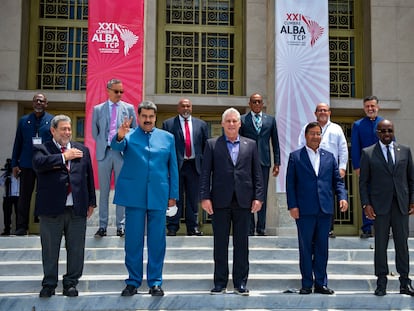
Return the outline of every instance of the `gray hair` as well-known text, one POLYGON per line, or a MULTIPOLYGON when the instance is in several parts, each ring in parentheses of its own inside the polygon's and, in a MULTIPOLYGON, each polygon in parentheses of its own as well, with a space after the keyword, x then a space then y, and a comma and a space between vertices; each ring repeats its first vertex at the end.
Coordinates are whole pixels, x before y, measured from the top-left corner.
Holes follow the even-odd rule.
POLYGON ((227 115, 231 114, 235 114, 237 118, 238 121, 240 121, 240 112, 236 109, 232 107, 227 109, 223 112, 222 117, 222 122, 224 122, 227 115))
POLYGON ((153 102, 149 101, 142 101, 138 107, 138 114, 140 114, 142 109, 153 110, 154 110, 155 114, 157 113, 157 107, 153 102))
POLYGON ((114 84, 118 84, 122 83, 122 81, 118 79, 112 78, 114 79, 109 80, 107 83, 107 89, 111 89, 114 84))
POLYGON ((55 130, 58 126, 59 122, 63 121, 65 122, 69 122, 71 125, 71 120, 69 116, 61 114, 62 115, 56 115, 51 121, 51 127, 55 128, 55 130))

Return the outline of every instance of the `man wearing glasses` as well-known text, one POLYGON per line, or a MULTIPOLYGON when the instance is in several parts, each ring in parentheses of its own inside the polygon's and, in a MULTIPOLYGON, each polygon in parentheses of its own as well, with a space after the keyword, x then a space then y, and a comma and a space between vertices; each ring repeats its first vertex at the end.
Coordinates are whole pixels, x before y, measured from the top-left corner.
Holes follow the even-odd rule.
MULTIPOLYGON (((112 138, 116 135, 118 128, 124 120, 132 118, 131 128, 136 127, 136 114, 132 105, 121 100, 124 90, 122 82, 117 79, 111 79, 107 84, 107 89, 108 99, 104 102, 94 107, 92 123, 92 135, 96 142, 96 157, 98 164, 98 176, 100 192, 99 201, 99 228, 94 237, 103 237, 107 235, 109 195, 110 189, 111 177, 113 172, 116 181, 124 161, 121 152, 112 149, 110 145, 112 138)), ((124 237, 124 229, 125 207, 116 204, 116 218, 117 236, 124 237)))
POLYGON ((48 106, 48 100, 44 94, 38 93, 33 98, 33 112, 22 117, 19 121, 16 133, 12 156, 12 160, 13 176, 20 179, 20 195, 17 208, 16 230, 15 234, 21 236, 27 234, 29 222, 29 214, 32 195, 36 179, 36 176, 32 166, 33 145, 39 145, 53 139, 50 130, 50 124, 53 116, 45 111, 48 106))
POLYGON ((387 276, 389 272, 387 260, 387 251, 390 229, 392 229, 395 251, 395 266, 399 275, 400 287, 400 294, 414 296, 414 289, 411 285, 411 281, 409 277, 409 253, 407 240, 409 235, 409 217, 414 211, 414 167, 410 147, 394 142, 394 127, 392 121, 383 120, 378 123, 377 130, 379 142, 362 150, 360 165, 360 178, 359 183, 361 204, 367 218, 374 221, 375 235, 374 260, 375 274, 377 278, 377 287, 374 293, 377 297, 386 295, 387 276))

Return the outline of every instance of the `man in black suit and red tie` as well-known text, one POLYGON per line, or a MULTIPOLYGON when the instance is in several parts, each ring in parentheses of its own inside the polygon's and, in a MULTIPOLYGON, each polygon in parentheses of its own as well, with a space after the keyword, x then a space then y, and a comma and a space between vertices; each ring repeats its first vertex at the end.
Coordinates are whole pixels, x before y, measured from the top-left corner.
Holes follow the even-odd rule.
POLYGON ((185 219, 188 236, 200 236, 204 234, 198 229, 199 180, 201 169, 201 165, 205 144, 208 137, 208 132, 207 123, 202 120, 192 116, 192 104, 189 99, 184 98, 179 101, 177 108, 178 116, 165 120, 162 125, 163 129, 173 134, 175 138, 175 142, 176 152, 179 170, 179 199, 177 202, 178 211, 175 216, 167 217, 167 236, 175 236, 179 229, 181 217, 185 206, 185 219))
POLYGON ((377 126, 377 134, 380 141, 363 149, 360 162, 360 176, 359 183, 361 204, 368 219, 374 220, 375 238, 374 266, 377 279, 377 287, 374 293, 377 297, 386 295, 387 276, 389 272, 387 257, 387 251, 390 229, 392 229, 395 251, 395 261, 396 269, 399 274, 400 289, 399 293, 414 296, 414 292, 409 275, 409 252, 408 247, 409 225, 409 216, 414 213, 414 167, 410 147, 394 142, 394 127, 392 122, 388 120, 381 120, 377 126))
POLYGON ((54 295, 58 280, 58 262, 62 235, 65 235, 65 246, 67 254, 67 270, 63 277, 63 295, 71 297, 79 296, 76 287, 83 271, 86 227, 87 218, 91 216, 96 205, 96 198, 91 160, 89 150, 83 144, 71 141, 71 119, 64 115, 56 115, 51 122, 51 132, 54 140, 33 146, 33 167, 37 176, 37 182, 35 214, 40 220, 40 236, 42 248, 42 259, 44 275, 42 282, 43 287, 38 296, 43 297, 50 297, 54 295))
POLYGON ((277 127, 275 117, 263 112, 264 103, 261 94, 255 93, 250 96, 249 105, 251 111, 248 113, 241 116, 241 122, 240 135, 255 140, 257 144, 258 151, 264 184, 264 201, 261 210, 257 214, 257 221, 255 221, 255 214, 251 214, 250 235, 254 235, 255 231, 260 236, 266 235, 266 224, 267 196, 269 176, 271 165, 270 141, 272 145, 273 161, 274 165, 272 169, 272 176, 276 177, 279 173, 280 159, 280 152, 277 127))
POLYGON ((210 294, 225 294, 229 276, 228 255, 229 234, 232 227, 233 245, 233 271, 232 275, 234 288, 234 293, 244 296, 250 295, 246 286, 248 277, 249 265, 248 257, 249 253, 248 247, 250 215, 260 210, 264 197, 263 181, 259 158, 255 141, 238 135, 241 124, 240 114, 235 108, 229 108, 222 115, 222 126, 225 134, 217 138, 209 139, 205 149, 200 180, 200 192, 201 206, 212 218, 214 238, 214 287, 210 294))

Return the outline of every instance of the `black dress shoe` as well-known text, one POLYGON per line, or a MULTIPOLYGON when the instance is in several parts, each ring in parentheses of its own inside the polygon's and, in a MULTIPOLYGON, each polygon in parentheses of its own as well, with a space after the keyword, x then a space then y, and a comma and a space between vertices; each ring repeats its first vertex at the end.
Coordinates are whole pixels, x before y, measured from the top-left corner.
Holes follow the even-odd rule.
POLYGON ((152 286, 149 291, 149 294, 151 294, 151 296, 164 296, 164 293, 161 287, 159 286, 152 286))
POLYGON ((44 298, 48 298, 52 296, 53 295, 55 295, 55 290, 53 288, 47 287, 43 287, 39 294, 39 297, 44 298))
POLYGON ((127 285, 121 293, 121 296, 132 296, 136 294, 137 294, 137 288, 135 286, 131 285, 127 285))
POLYGON ((299 292, 299 294, 305 295, 310 294, 312 293, 312 289, 310 288, 301 288, 299 292))
POLYGON ((167 232, 167 236, 176 236, 176 231, 168 230, 167 232))
POLYGON ((78 291, 75 286, 69 286, 71 287, 67 287, 63 289, 63 295, 66 296, 70 297, 74 297, 78 296, 78 291))
POLYGON ((374 294, 374 295, 379 296, 385 296, 386 294, 386 289, 383 287, 378 286, 375 291, 374 294))
POLYGON ((410 285, 409 284, 405 286, 400 286, 400 294, 411 295, 409 296, 414 296, 414 288, 410 285))
POLYGON ((234 293, 238 295, 245 296, 249 296, 249 291, 246 287, 245 285, 240 285, 239 287, 235 287, 234 289, 234 293))
POLYGON ((122 237, 125 235, 124 229, 123 228, 119 228, 118 230, 117 228, 117 234, 116 232, 117 236, 122 237))
POLYGON ((188 230, 187 235, 190 236, 203 236, 203 232, 199 231, 199 229, 197 228, 193 229, 195 230, 189 231, 188 230))
POLYGON ((22 236, 27 235, 27 230, 25 229, 19 228, 21 229, 17 229, 14 234, 17 236, 22 236))
POLYGON ((266 234, 264 230, 260 231, 258 231, 257 234, 259 236, 266 236, 266 234))
POLYGON ((103 237, 107 235, 106 229, 102 228, 99 228, 97 232, 96 232, 94 236, 97 238, 103 237))
POLYGON ((334 294, 334 291, 331 289, 325 286, 315 286, 314 291, 314 293, 325 294, 330 295, 334 294))
POLYGON ((226 293, 226 288, 224 287, 219 286, 215 286, 212 290, 211 288, 210 294, 213 295, 217 295, 226 293))

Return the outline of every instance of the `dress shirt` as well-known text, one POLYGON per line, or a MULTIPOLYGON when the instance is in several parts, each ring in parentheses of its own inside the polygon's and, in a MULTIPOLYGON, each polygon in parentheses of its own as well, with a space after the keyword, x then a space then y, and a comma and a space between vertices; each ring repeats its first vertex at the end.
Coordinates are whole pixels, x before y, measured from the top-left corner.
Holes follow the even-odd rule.
MULTIPOLYGON (((195 157, 194 149, 193 130, 192 126, 191 115, 187 118, 188 122, 188 126, 190 131, 191 141, 191 157, 186 157, 185 152, 185 147, 184 150, 184 159, 194 159, 195 157)), ((185 138, 185 118, 184 118, 180 115, 179 114, 180 123, 183 134, 184 140, 185 138)))
MULTIPOLYGON (((67 196, 66 205, 67 206, 73 206, 73 196, 71 191, 67 196)), ((71 145, 69 141, 66 146, 61 146, 54 138, 53 141, 59 150, 63 150, 60 148, 64 147, 67 150, 71 149, 71 145)), ((70 167, 71 161, 67 161, 67 163, 66 164, 65 158, 62 152, 62 160, 65 165, 67 165, 69 171, 70 169, 70 167)))
MULTIPOLYGON (((348 148, 346 139, 341 126, 335 123, 328 121, 322 129, 322 135, 321 139, 320 148, 324 149, 332 153, 337 160, 339 169, 343 169, 346 170, 348 161, 348 148)), ((305 134, 304 135, 306 126, 303 127, 298 139, 299 147, 302 147, 306 145, 305 134)))
POLYGON ((240 139, 238 135, 237 139, 233 142, 231 141, 225 136, 227 147, 231 158, 234 165, 236 164, 238 156, 240 145, 240 139))
POLYGON ((318 174, 320 163, 320 158, 319 147, 316 151, 316 152, 307 146, 305 146, 311 163, 314 169, 316 176, 318 176, 318 174))
MULTIPOLYGON (((383 144, 380 140, 379 143, 381 147, 382 152, 386 161, 387 162, 388 162, 387 153, 387 145, 383 144)), ((388 146, 391 154, 393 163, 395 164, 395 158, 394 145, 392 141, 388 146)))

